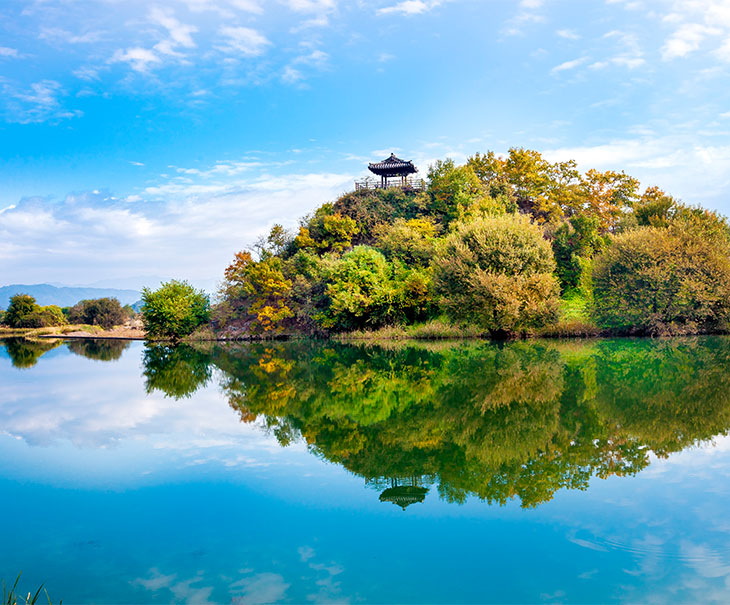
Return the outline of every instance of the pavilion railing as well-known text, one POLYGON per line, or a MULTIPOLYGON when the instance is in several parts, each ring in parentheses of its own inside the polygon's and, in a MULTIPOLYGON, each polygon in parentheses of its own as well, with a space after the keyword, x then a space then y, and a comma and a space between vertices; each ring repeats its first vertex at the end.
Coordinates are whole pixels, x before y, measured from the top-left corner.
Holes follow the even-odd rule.
POLYGON ((362 180, 355 181, 355 191, 395 188, 415 190, 420 191, 426 189, 426 182, 422 179, 411 177, 404 178, 394 177, 383 182, 379 179, 371 178, 366 178, 362 180))

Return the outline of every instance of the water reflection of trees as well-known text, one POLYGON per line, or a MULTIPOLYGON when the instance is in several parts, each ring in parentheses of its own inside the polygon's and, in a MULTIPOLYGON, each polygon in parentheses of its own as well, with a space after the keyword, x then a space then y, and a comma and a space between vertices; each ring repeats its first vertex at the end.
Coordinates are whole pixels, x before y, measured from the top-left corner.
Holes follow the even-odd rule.
POLYGON ((196 391, 207 384, 212 375, 211 360, 210 355, 186 345, 173 346, 169 345, 150 345, 145 347, 143 358, 145 385, 148 393, 158 390, 175 399, 189 397, 196 391))
POLYGON ((10 359, 12 365, 17 368, 26 369, 35 366, 41 356, 51 350, 56 348, 62 344, 62 341, 53 339, 39 339, 10 338, 3 339, 0 343, 4 345, 10 359))
POLYGON ((81 339, 66 341, 59 339, 9 338, 11 339, 3 339, 0 343, 4 345, 13 366, 20 368, 29 368, 35 366, 41 356, 65 343, 72 353, 91 359, 102 361, 115 361, 121 358, 122 354, 130 345, 130 341, 106 339, 81 339))
POLYGON ((118 339, 75 339, 67 342, 68 349, 75 354, 91 359, 101 361, 115 361, 121 358, 125 350, 129 348, 131 341, 127 341, 118 339))
POLYGON ((730 423, 730 340, 725 338, 696 339, 588 341, 576 344, 530 342, 465 344, 434 352, 411 346, 394 349, 297 342, 284 346, 217 347, 208 355, 199 352, 192 365, 181 365, 174 356, 191 357, 188 348, 171 349, 156 361, 156 375, 167 372, 177 377, 169 394, 185 393, 211 376, 200 367, 213 364, 222 370, 221 387, 244 422, 258 421, 274 433, 283 446, 302 437, 317 455, 342 465, 383 492, 384 499, 399 504, 418 501, 433 486, 444 500, 462 503, 470 494, 490 502, 504 503, 517 496, 524 507, 548 501, 560 488, 585 489, 592 476, 631 475, 648 466, 650 450, 661 456, 727 431, 730 423), (190 367, 194 376, 181 377, 190 367))

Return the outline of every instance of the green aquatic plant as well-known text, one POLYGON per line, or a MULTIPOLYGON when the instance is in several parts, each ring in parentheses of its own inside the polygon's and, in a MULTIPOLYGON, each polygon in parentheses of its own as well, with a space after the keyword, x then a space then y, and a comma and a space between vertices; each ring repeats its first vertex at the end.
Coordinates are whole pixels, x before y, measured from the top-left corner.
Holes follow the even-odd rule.
MULTIPOLYGON (((12 587, 7 587, 4 578, 2 582, 3 590, 2 605, 36 605, 43 590, 49 605, 53 605, 48 593, 45 589, 43 584, 38 588, 34 594, 29 593, 24 597, 18 593, 18 585, 22 572, 20 572, 17 577, 12 587)), ((58 605, 62 605, 60 601, 58 605)))

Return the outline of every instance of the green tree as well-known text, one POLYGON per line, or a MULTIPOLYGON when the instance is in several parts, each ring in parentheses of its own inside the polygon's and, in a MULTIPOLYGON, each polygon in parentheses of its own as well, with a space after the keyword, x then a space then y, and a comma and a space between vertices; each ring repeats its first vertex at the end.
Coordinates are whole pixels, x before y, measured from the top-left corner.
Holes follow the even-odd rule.
POLYGON ((429 181, 428 192, 431 198, 430 213, 439 221, 447 224, 456 219, 485 192, 471 165, 458 166, 450 159, 442 161, 438 159, 435 164, 430 167, 428 175, 429 181))
POLYGON ((10 302, 5 314, 5 323, 13 328, 31 327, 29 323, 31 315, 40 309, 36 302, 35 298, 26 294, 19 293, 11 297, 10 302))
POLYGON ((82 300, 68 310, 68 320, 72 323, 79 323, 93 325, 98 325, 105 329, 110 329, 116 325, 123 324, 128 317, 117 298, 101 298, 97 299, 82 300))
POLYGON ((582 213, 574 216, 562 223, 555 232, 552 242, 552 246, 557 267, 556 273, 561 285, 562 290, 565 291, 577 288, 591 276, 585 274, 590 271, 590 261, 596 252, 601 250, 605 244, 604 240, 599 234, 599 218, 582 213))
POLYGON ((377 239, 375 247, 382 251, 389 260, 397 260, 409 266, 416 266, 423 267, 428 266, 433 255, 438 228, 432 221, 417 218, 408 220, 400 218, 391 224, 381 224, 376 230, 377 239))
POLYGON ((643 227, 615 237, 608 248, 596 258, 593 271, 594 297, 593 313, 598 324, 614 333, 660 335, 701 333, 727 330, 730 325, 730 260, 727 246, 699 222, 690 218, 689 222, 676 223, 667 228, 643 227))
POLYGON ((314 250, 320 253, 333 252, 341 253, 352 246, 352 239, 359 232, 359 228, 354 220, 348 216, 344 216, 338 212, 333 212, 332 204, 324 204, 300 228, 299 234, 294 240, 295 247, 304 250, 314 250))
POLYGON ((199 326, 209 321, 210 308, 209 297, 202 291, 197 290, 185 281, 173 280, 163 284, 155 291, 145 287, 142 292, 142 300, 143 304, 141 310, 142 319, 148 338, 159 338, 177 340, 190 334, 199 326))
POLYGON ((387 318, 391 296, 391 268, 382 253, 369 246, 357 246, 334 263, 325 279, 328 305, 316 318, 322 327, 338 331, 378 325, 384 322, 387 318))
POLYGON ((502 336, 545 324, 557 318, 559 287, 554 274, 555 264, 549 243, 544 238, 541 228, 524 216, 506 215, 496 217, 479 219, 459 224, 440 246, 434 260, 434 278, 441 306, 453 320, 475 323, 490 331, 493 336, 502 336))
POLYGON ((59 306, 51 305, 42 307, 37 304, 34 297, 26 294, 17 294, 11 298, 9 306, 5 314, 5 323, 12 328, 35 328, 64 325, 66 320, 59 306))

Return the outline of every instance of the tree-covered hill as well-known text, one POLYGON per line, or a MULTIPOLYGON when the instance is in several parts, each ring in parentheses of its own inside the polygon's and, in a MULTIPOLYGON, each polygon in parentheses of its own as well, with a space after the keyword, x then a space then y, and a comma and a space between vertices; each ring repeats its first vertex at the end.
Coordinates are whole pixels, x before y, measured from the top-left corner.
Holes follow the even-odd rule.
POLYGON ((294 233, 275 225, 267 236, 240 252, 226 270, 211 324, 215 332, 247 336, 298 333, 317 335, 411 325, 436 319, 456 325, 469 325, 495 337, 545 333, 570 333, 575 321, 580 329, 622 334, 683 334, 727 331, 730 326, 730 228, 724 217, 698 206, 688 206, 653 185, 642 189, 638 180, 620 171, 579 171, 575 162, 549 162, 538 152, 514 147, 506 156, 477 153, 460 166, 447 159, 430 166, 426 190, 399 188, 357 190, 325 203, 303 219, 294 233))

